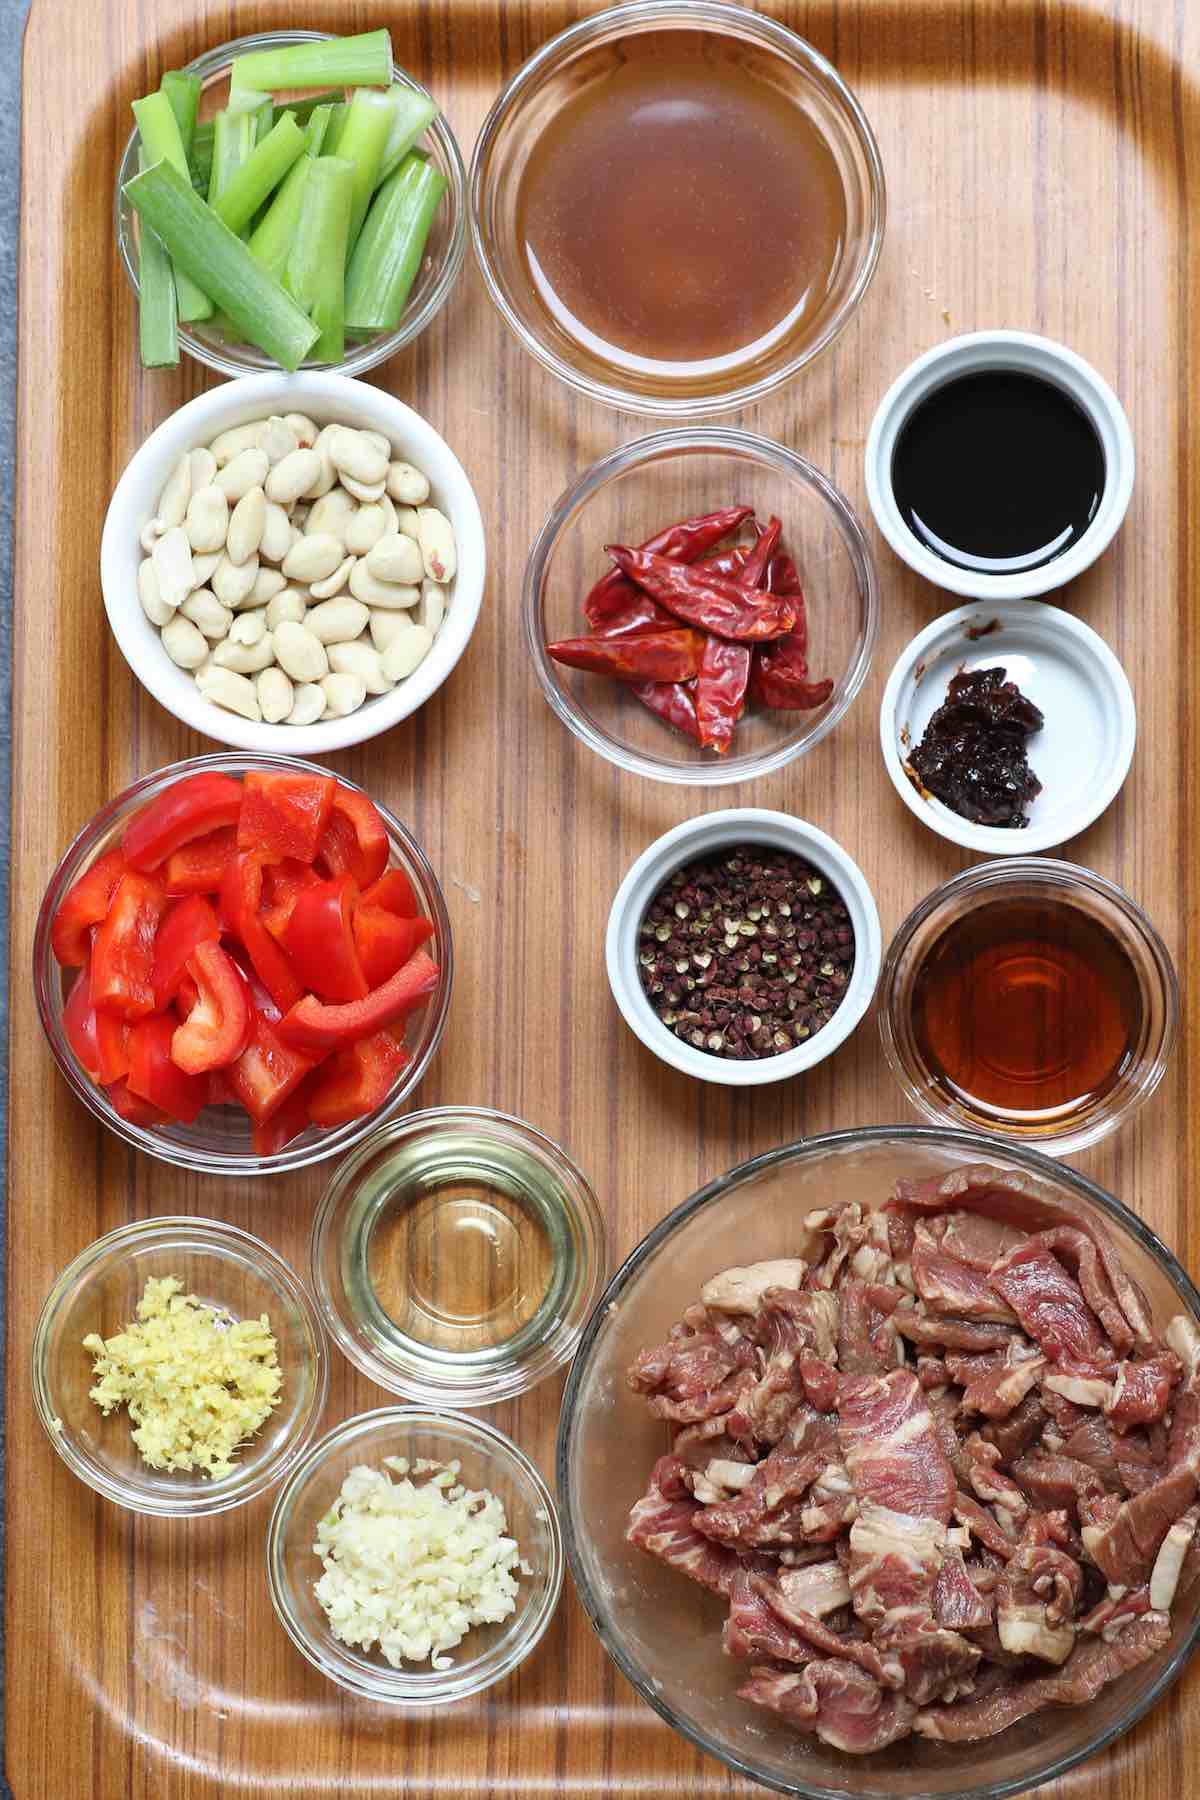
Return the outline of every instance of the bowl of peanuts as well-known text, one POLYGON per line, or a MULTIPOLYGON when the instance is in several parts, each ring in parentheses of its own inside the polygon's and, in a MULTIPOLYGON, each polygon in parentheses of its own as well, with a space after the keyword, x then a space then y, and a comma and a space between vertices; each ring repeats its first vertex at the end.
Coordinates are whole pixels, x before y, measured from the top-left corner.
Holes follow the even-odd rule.
POLYGON ((158 702, 197 732, 238 749, 313 755, 363 742, 408 718, 443 684, 465 650, 481 608, 486 557, 483 523, 471 483, 453 451, 425 420, 389 393, 338 374, 253 375, 208 391, 182 406, 149 437, 124 470, 108 509, 101 544, 101 584, 110 627, 133 673, 158 702))

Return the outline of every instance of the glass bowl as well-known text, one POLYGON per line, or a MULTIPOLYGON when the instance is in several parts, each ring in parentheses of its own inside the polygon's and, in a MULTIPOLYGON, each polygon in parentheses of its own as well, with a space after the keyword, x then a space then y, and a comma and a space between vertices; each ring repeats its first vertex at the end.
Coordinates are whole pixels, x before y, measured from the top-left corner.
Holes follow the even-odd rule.
POLYGON ((73 1473, 108 1500, 143 1515, 194 1517, 226 1511, 260 1496, 279 1481, 312 1442, 325 1407, 330 1363, 321 1323, 305 1288, 268 1244, 230 1225, 186 1216, 135 1221, 105 1235, 86 1249, 59 1275, 44 1304, 34 1334, 32 1361, 35 1406, 52 1444, 73 1473), (236 1453, 234 1472, 222 1478, 155 1470, 145 1463, 132 1439, 130 1419, 123 1405, 105 1417, 88 1395, 94 1380, 92 1359, 81 1342, 92 1331, 109 1338, 134 1319, 147 1279, 177 1276, 185 1292, 240 1319, 268 1314, 283 1377, 281 1400, 257 1434, 236 1453))
MULTIPOLYGON (((344 356, 336 363, 307 360, 300 365, 303 369, 329 369, 355 376, 384 362, 424 331, 448 298, 464 262, 466 235, 466 176, 459 145, 440 111, 419 142, 448 183, 432 225, 420 272, 396 329, 353 344, 348 342, 344 356)), ((207 51, 186 65, 186 72, 200 76, 203 84, 200 106, 201 117, 208 117, 224 99, 231 62, 241 54, 301 42, 325 39, 335 34, 308 30, 276 30, 247 35, 207 51)), ((181 321, 177 329, 181 349, 203 364, 227 376, 277 370, 277 363, 254 345, 225 339, 207 322, 188 324, 181 321)), ((114 198, 114 224, 118 254, 135 297, 139 293, 137 215, 124 196, 124 184, 137 173, 140 138, 136 127, 128 138, 117 174, 114 198)), ((432 100, 425 89, 403 70, 393 64, 392 81, 432 100)))
POLYGON ((878 584, 872 552, 853 507, 827 477, 789 448, 743 431, 720 427, 693 427, 653 434, 618 448, 591 466, 557 501, 533 544, 526 567, 523 601, 525 635, 537 679, 552 710, 582 743, 618 767, 653 779, 697 786, 717 786, 756 778, 781 768, 821 741, 841 720, 867 678, 879 626, 878 584), (559 665, 546 654, 547 643, 588 633, 581 598, 609 565, 604 553, 606 543, 638 545, 670 522, 733 504, 752 505, 762 521, 775 512, 783 522, 783 541, 796 561, 806 599, 812 676, 835 681, 829 700, 809 713, 751 708, 738 724, 730 751, 719 759, 648 712, 621 682, 559 665))
POLYGON ((1053 1148, 1055 1155, 1074 1154, 1117 1130, 1159 1087, 1177 1037, 1180 1006, 1178 979, 1169 953, 1151 921, 1118 885, 1081 866, 1039 856, 1006 858, 967 869, 929 894, 900 926, 884 958, 880 981, 879 1027, 887 1060, 908 1101, 929 1120, 1053 1148), (974 1105, 936 1080, 921 1050, 912 1018, 915 985, 947 928, 990 902, 1042 900, 1064 904, 1106 929, 1126 953, 1137 983, 1141 1016, 1137 1034, 1111 1086, 1065 1114, 1031 1115, 974 1105))
POLYGON ((555 1143, 519 1119, 482 1108, 445 1107, 409 1115, 375 1132, 340 1164, 316 1211, 311 1238, 311 1285, 327 1327, 346 1357, 383 1389, 426 1404, 471 1407, 495 1404, 527 1390, 565 1363, 573 1353, 604 1274, 604 1226, 596 1198, 583 1175, 555 1143))
POLYGON ((560 1595, 564 1564, 560 1528, 551 1496, 537 1469, 509 1437, 489 1424, 452 1412, 390 1406, 343 1421, 308 1451, 276 1498, 267 1534, 267 1578, 276 1614, 295 1647, 319 1672, 356 1695, 399 1708, 445 1704, 477 1693, 510 1675, 533 1651, 549 1625, 560 1595), (424 1663, 393 1669, 380 1654, 346 1646, 334 1638, 313 1589, 322 1567, 314 1548, 317 1525, 337 1497, 346 1474, 359 1465, 381 1468, 387 1456, 461 1463, 461 1481, 470 1488, 491 1490, 503 1503, 508 1535, 516 1539, 528 1572, 520 1572, 516 1611, 504 1622, 474 1627, 452 1655, 453 1668, 437 1670, 424 1663))
MULTIPOLYGON (((406 1021, 405 1042, 411 1059, 382 1105, 364 1118, 326 1131, 312 1127, 275 1154, 259 1157, 252 1152, 249 1118, 235 1106, 205 1107, 191 1126, 173 1122, 143 1127, 122 1118, 78 1064, 67 1040, 62 1016, 75 971, 61 970, 50 947, 50 928, 58 906, 72 883, 100 855, 119 841, 135 813, 177 781, 201 771, 217 771, 237 776, 254 769, 301 771, 327 776, 330 770, 296 758, 229 752, 177 762, 140 779, 102 808, 69 845, 48 883, 36 923, 32 969, 39 1016, 57 1064, 75 1094, 103 1124, 137 1149, 177 1166, 214 1174, 253 1176, 300 1168, 351 1149, 403 1104, 422 1079, 444 1031, 453 979, 453 957, 449 919, 442 891, 424 852, 403 824, 376 800, 391 846, 390 865, 406 871, 423 912, 435 928, 426 948, 443 973, 437 992, 406 1021)), ((341 784, 358 792, 357 785, 338 775, 341 784)))
POLYGON ((953 1746, 910 1738, 868 1757, 848 1757, 735 1697, 746 1668, 721 1651, 722 1601, 624 1541, 629 1508, 645 1491, 652 1463, 668 1447, 665 1430, 627 1388, 624 1373, 642 1347, 660 1342, 708 1277, 730 1266, 794 1254, 804 1213, 837 1198, 878 1209, 897 1179, 939 1176, 979 1161, 1028 1177, 1038 1193, 1106 1226, 1159 1325, 1180 1311, 1200 1324, 1200 1295, 1174 1256, 1134 1213, 1090 1180, 1034 1151, 961 1132, 894 1126, 833 1132, 767 1153, 710 1183, 668 1214, 633 1251, 610 1282, 585 1331, 564 1392, 557 1445, 558 1488, 568 1559, 582 1605, 610 1656, 646 1701, 684 1737, 737 1772, 780 1792, 820 1800, 999 1800, 1060 1776, 1135 1724, 1180 1673, 1200 1633, 1200 1584, 1174 1603, 1172 1639, 1159 1655, 1106 1688, 1086 1707, 1043 1711, 985 1742, 953 1746))
POLYGON ((470 178, 471 233, 475 251, 493 302, 523 348, 571 388, 603 402, 638 413, 687 418, 750 405, 789 379, 830 345, 858 307, 872 278, 882 243, 885 214, 884 177, 873 133, 855 97, 826 59, 781 23, 745 8, 706 0, 633 0, 576 22, 540 48, 504 87, 485 121, 473 154, 470 178), (847 215, 841 253, 821 301, 809 310, 798 306, 785 327, 739 352, 673 374, 671 365, 629 357, 590 334, 568 334, 541 304, 523 252, 518 214, 525 171, 543 136, 566 106, 623 66, 625 41, 638 33, 701 30, 709 37, 708 54, 756 75, 816 130, 833 159, 847 215))

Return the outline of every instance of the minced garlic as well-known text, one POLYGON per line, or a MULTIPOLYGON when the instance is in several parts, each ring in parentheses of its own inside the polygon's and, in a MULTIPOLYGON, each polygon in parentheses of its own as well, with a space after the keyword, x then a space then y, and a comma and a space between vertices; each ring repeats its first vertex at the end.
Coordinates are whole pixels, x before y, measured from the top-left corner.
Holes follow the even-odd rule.
POLYGON ((202 1471, 217 1479, 232 1473, 236 1448, 257 1432, 278 1404, 282 1384, 276 1346, 267 1315, 235 1322, 191 1295, 182 1295, 182 1282, 175 1277, 149 1278, 137 1309, 137 1321, 106 1341, 94 1332, 83 1339, 83 1347, 93 1356, 96 1381, 89 1394, 105 1415, 124 1403, 135 1426, 132 1435, 144 1460, 153 1468, 172 1471, 202 1471))

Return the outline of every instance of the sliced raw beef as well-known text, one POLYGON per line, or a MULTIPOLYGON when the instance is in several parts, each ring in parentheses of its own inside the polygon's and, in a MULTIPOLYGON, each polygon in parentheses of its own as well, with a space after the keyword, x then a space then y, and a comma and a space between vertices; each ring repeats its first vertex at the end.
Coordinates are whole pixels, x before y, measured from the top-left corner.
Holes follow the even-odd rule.
POLYGON ((855 1754, 866 1754, 886 1747, 909 1733, 915 1708, 901 1695, 884 1691, 868 1673, 845 1661, 831 1659, 810 1664, 802 1670, 777 1670, 769 1666, 753 1668, 749 1681, 738 1691, 741 1698, 779 1713, 799 1729, 812 1732, 834 1747, 855 1754))
POLYGON ((733 1552, 712 1542, 696 1530, 693 1522, 699 1506, 678 1480, 678 1460, 666 1456, 655 1465, 648 1493, 632 1507, 626 1533, 627 1540, 714 1592, 725 1594, 738 1564, 733 1552))
POLYGON ((840 1439, 843 1457, 861 1509, 867 1503, 904 1515, 948 1523, 956 1488, 954 1473, 939 1440, 924 1395, 913 1371, 900 1367, 883 1376, 850 1376, 839 1381, 837 1402, 840 1439))
POLYGON ((1012 1307, 1024 1328, 1053 1363, 1067 1362, 1074 1368, 1088 1371, 1111 1368, 1115 1359, 1112 1347, 1105 1339, 1096 1316, 1088 1306, 1080 1286, 1042 1241, 1034 1238, 1006 1253, 991 1269, 990 1283, 1012 1307))

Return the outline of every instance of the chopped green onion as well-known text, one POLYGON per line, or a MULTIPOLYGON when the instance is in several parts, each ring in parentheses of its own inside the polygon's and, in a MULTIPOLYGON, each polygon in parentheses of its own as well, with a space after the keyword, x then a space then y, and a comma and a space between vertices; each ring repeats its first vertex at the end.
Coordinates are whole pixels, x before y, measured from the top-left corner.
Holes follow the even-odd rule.
POLYGON ((447 184, 445 177, 433 164, 412 152, 380 188, 372 203, 350 260, 346 278, 345 316, 348 329, 370 332, 392 330, 398 325, 421 263, 432 221, 447 184))
POLYGON ((332 86, 387 86, 393 75, 390 37, 386 28, 355 36, 305 41, 286 46, 245 53, 232 61, 231 87, 271 90, 332 86))
MULTIPOLYGON (((141 362, 144 368, 175 366, 179 360, 175 282, 170 259, 159 238, 149 227, 143 224, 139 231, 139 337, 141 362)), ((144 153, 139 154, 139 167, 144 165, 144 153)))
POLYGON ((296 234, 304 201, 304 190, 313 158, 303 154, 292 166, 272 198, 270 204, 248 239, 248 247, 254 259, 277 280, 283 280, 292 243, 296 234))
POLYGON ((262 142, 269 134, 273 128, 276 121, 276 111, 272 102, 269 98, 261 104, 253 113, 256 144, 262 142))
POLYGON ((349 108, 348 102, 343 100, 334 104, 330 122, 327 132, 324 150, 325 154, 337 154, 337 147, 349 108))
POLYGON ((279 284, 266 273, 241 240, 203 202, 177 168, 164 159, 126 183, 123 191, 145 224, 158 233, 176 266, 197 282, 202 280, 212 301, 226 313, 247 341, 255 344, 287 370, 294 371, 312 348, 320 332, 279 284))
POLYGON ((305 147, 309 155, 315 157, 321 155, 334 109, 331 104, 325 104, 314 109, 305 126, 305 147))
POLYGON ((314 359, 324 362, 339 361, 344 353, 344 315, 346 250, 353 194, 354 167, 345 159, 320 157, 310 163, 299 222, 287 264, 285 287, 309 313, 321 334, 311 353, 314 359))
POLYGON ((267 136, 257 144, 245 161, 232 175, 213 205, 218 217, 233 231, 239 233, 247 226, 257 210, 279 184, 305 147, 305 134, 286 111, 267 136))
POLYGON ((185 155, 190 160, 202 84, 199 76, 181 71, 167 71, 163 76, 160 84, 161 90, 168 96, 175 114, 185 155))
POLYGON ((390 90, 395 103, 392 126, 383 154, 376 185, 381 185, 395 170, 438 114, 439 109, 432 99, 401 84, 394 84, 390 90))
POLYGON ((207 197, 210 208, 214 206, 249 156, 254 144, 254 119, 250 113, 238 114, 227 108, 215 115, 212 167, 207 197))
POLYGON ((211 172, 214 134, 214 123, 212 119, 196 123, 188 160, 194 187, 203 196, 207 195, 211 172))
POLYGON ((336 157, 351 162, 354 171, 352 204, 349 231, 349 244, 352 249, 362 225, 372 193, 376 187, 385 147, 388 141, 397 104, 391 91, 381 92, 359 87, 352 95, 347 115, 336 145, 336 157))
POLYGON ((287 102, 288 106, 295 114, 298 123, 306 126, 314 111, 320 108, 336 104, 344 101, 344 90, 331 88, 322 92, 308 96, 303 100, 287 102))
POLYGON ((271 94, 255 89, 241 89, 231 88, 224 110, 235 118, 248 114, 257 114, 263 106, 272 104, 271 94))
MULTIPOLYGON (((133 102, 132 107, 147 165, 165 161, 183 177, 190 181, 187 161, 173 104, 166 93, 160 91, 133 102)), ((178 319, 184 322, 200 321, 211 316, 212 304, 205 292, 176 265, 175 276, 178 319)))

